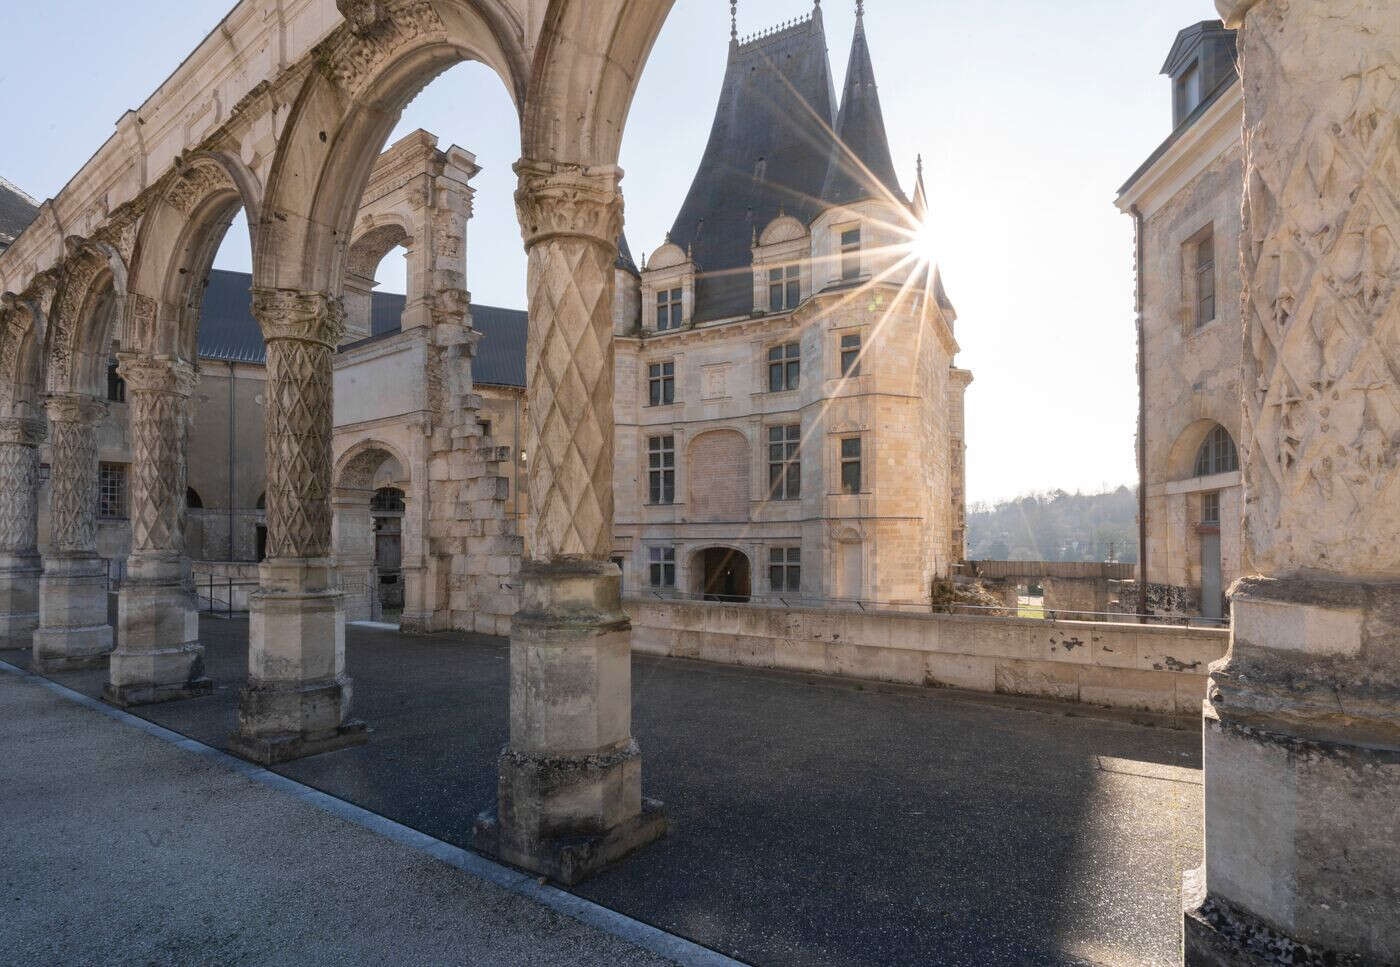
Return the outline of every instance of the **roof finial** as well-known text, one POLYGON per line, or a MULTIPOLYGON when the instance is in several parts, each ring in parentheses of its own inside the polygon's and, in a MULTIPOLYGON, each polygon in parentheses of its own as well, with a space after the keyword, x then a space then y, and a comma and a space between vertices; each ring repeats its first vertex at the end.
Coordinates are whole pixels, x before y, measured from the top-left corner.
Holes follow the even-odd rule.
POLYGON ((859 23, 863 21, 864 9, 864 0, 856 0, 856 12, 857 22, 859 23))
POLYGON ((916 165, 918 177, 922 180, 923 172, 923 165, 921 152, 916 155, 916 165))
POLYGON ((730 0, 731 14, 731 41, 737 43, 738 36, 737 33, 737 0, 730 0))

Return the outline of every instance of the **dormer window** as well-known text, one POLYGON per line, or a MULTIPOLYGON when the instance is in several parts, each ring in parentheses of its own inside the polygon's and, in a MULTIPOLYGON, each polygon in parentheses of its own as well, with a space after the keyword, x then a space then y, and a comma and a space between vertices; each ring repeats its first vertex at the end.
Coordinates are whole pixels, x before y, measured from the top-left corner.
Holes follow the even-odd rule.
POLYGON ((683 289, 678 287, 667 289, 657 290, 657 322, 656 327, 658 331, 681 329, 683 321, 683 289))
POLYGON ((840 237, 841 279, 845 281, 859 278, 861 273, 861 261, 860 257, 861 243, 861 232, 860 227, 842 230, 840 237))
POLYGON ((1199 62, 1195 62, 1185 69, 1176 80, 1176 92, 1177 106, 1176 117, 1183 119, 1192 112, 1201 100, 1201 73, 1199 67, 1199 62))
POLYGON ((800 300, 800 268, 796 265, 769 269, 769 312, 778 312, 796 308, 800 300))

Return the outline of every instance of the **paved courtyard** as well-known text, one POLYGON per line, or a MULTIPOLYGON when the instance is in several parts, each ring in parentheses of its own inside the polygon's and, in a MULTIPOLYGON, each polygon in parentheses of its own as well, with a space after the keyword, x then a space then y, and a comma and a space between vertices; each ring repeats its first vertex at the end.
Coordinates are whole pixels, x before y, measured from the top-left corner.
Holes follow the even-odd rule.
MULTIPOLYGON (((870 684, 634 656, 634 732, 645 754, 644 790, 668 805, 673 829, 665 839, 575 889, 581 897, 744 961, 766 964, 932 963, 1145 964, 1179 963, 1180 873, 1199 864, 1201 855, 1199 736, 947 691, 870 684)), ((506 740, 508 648, 501 640, 452 634, 420 638, 351 626, 347 634, 348 668, 355 681, 355 710, 372 728, 368 745, 288 764, 276 772, 452 844, 468 847, 472 817, 495 796, 496 755, 506 740)), ((140 709, 147 719, 212 746, 222 746, 234 723, 237 691, 246 672, 247 621, 204 618, 202 632, 217 690, 207 698, 140 709)), ((64 763, 49 783, 32 782, 0 792, 7 814, 52 808, 43 801, 93 783, 158 784, 179 781, 183 772, 96 772, 87 783, 77 781, 88 765, 64 763)), ((179 871, 164 871, 173 907, 207 917, 256 916, 244 929, 263 930, 265 913, 211 908, 197 895, 211 872, 196 869, 187 888, 179 871)), ((460 888, 460 873, 444 867, 442 883, 421 867, 399 885, 436 903, 460 888)), ((102 671, 61 674, 54 679, 91 697, 101 692, 102 671)), ((312 873, 300 887, 317 894, 358 893, 362 888, 312 873)), ((253 824, 225 832, 233 864, 241 836, 264 837, 253 824)), ((257 871, 282 888, 297 874, 290 860, 285 869, 257 871)), ((73 847, 76 868, 93 861, 83 850, 100 849, 96 835, 73 847)), ((84 728, 112 733, 123 726, 94 715, 84 728)), ((374 836, 358 832, 344 848, 374 850, 374 836)), ((26 652, 0 651, 0 659, 24 667, 26 652)), ((112 820, 90 813, 94 831, 112 820)), ((381 881, 399 876, 386 865, 381 881)))

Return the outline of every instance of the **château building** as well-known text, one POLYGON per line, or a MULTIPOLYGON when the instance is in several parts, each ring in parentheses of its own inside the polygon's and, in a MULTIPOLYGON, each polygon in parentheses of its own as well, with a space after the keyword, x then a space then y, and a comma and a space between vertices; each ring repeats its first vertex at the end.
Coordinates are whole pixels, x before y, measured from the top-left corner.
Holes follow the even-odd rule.
POLYGON ((1242 169, 1242 97, 1236 67, 1235 33, 1218 21, 1204 21, 1180 31, 1161 70, 1171 81, 1173 131, 1118 192, 1117 206, 1136 220, 1140 411, 1138 443, 1141 479, 1142 576, 1148 587, 1148 609, 1154 612, 1222 618, 1227 588, 1241 573, 1243 490, 1237 446, 1242 427, 1241 372, 1243 344, 1239 263, 1242 169))

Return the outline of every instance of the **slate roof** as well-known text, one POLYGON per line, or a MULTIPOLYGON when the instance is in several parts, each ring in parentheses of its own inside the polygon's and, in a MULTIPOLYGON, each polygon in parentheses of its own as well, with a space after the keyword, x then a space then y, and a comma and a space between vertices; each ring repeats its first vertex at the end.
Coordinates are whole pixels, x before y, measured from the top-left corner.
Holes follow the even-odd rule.
POLYGON ((849 204, 863 199, 884 197, 880 185, 901 202, 905 201, 892 160, 870 53, 862 18, 858 15, 854 34, 836 128, 837 146, 832 155, 822 194, 824 200, 833 205, 849 204))
POLYGON ((16 186, 0 177, 0 252, 8 247, 37 216, 39 208, 38 202, 16 186))
POLYGON ((669 240, 693 255, 697 272, 694 317, 696 323, 749 314, 752 309, 752 238, 783 210, 808 225, 828 207, 882 194, 869 180, 865 168, 900 201, 906 203, 893 166, 863 23, 857 23, 839 117, 821 10, 817 6, 810 17, 743 42, 731 41, 726 71, 708 143, 691 187, 669 234, 669 240))
POLYGON ((669 240, 692 252, 700 275, 696 284, 696 322, 747 314, 752 310, 751 243, 754 229, 762 230, 782 209, 807 224, 824 208, 821 195, 831 155, 836 100, 822 18, 818 9, 810 18, 745 43, 731 42, 726 73, 707 146, 687 196, 673 224, 669 240))
MULTIPOLYGON (((265 363, 265 350, 261 332, 251 312, 251 276, 247 273, 211 270, 206 288, 198 337, 198 353, 203 358, 253 363, 265 363)), ((483 334, 471 366, 475 383, 520 387, 525 387, 525 343, 528 326, 526 311, 472 304, 470 310, 473 326, 483 334)), ((371 339, 397 332, 406 297, 400 294, 373 293, 371 307, 371 339)))

